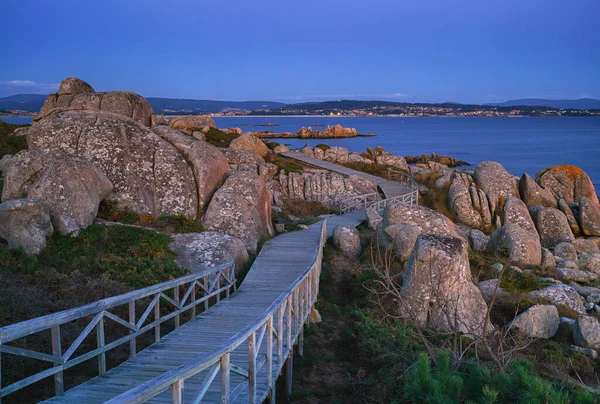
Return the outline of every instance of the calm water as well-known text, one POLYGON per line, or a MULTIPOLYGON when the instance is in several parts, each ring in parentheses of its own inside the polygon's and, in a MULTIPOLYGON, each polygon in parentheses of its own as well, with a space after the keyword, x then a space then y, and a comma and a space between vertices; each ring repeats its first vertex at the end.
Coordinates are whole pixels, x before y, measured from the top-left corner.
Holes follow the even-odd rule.
MULTIPOLYGON (((480 117, 332 117, 216 117, 215 120, 219 128, 240 127, 245 131, 264 129, 277 132, 296 132, 300 127, 315 124, 340 124, 345 127, 355 127, 359 133, 373 132, 377 136, 332 140, 308 140, 311 146, 321 143, 346 147, 352 151, 364 151, 366 147, 379 145, 391 153, 402 155, 417 155, 434 152, 452 156, 475 165, 479 162, 487 160, 499 161, 510 172, 519 176, 526 172, 533 176, 542 169, 556 164, 571 164, 581 167, 591 177, 596 189, 600 191, 600 118, 574 117, 530 117, 514 118, 500 117, 496 118, 480 117), (277 127, 239 126, 243 124, 255 124, 276 123, 282 125, 277 127)), ((296 139, 282 139, 281 142, 296 147, 304 146, 307 140, 296 139)))
MULTIPOLYGON (((417 155, 434 152, 449 155, 476 165, 479 161, 490 160, 501 162, 512 174, 521 175, 524 171, 533 176, 541 169, 558 164, 572 164, 580 167, 588 173, 598 190, 600 190, 600 118, 572 117, 525 117, 521 118, 431 117, 406 118, 398 117, 216 117, 215 121, 220 128, 241 127, 244 131, 263 130, 296 132, 300 127, 317 124, 330 125, 340 124, 346 127, 354 127, 361 133, 375 132, 375 137, 356 138, 333 140, 314 140, 284 139, 280 142, 296 147, 301 147, 306 143, 312 146, 321 143, 346 147, 352 151, 364 151, 366 147, 379 145, 392 153, 402 155, 417 155), (281 125, 276 127, 257 127, 252 124, 276 123, 281 125)), ((28 123, 32 117, 0 118, 13 123, 28 123)))

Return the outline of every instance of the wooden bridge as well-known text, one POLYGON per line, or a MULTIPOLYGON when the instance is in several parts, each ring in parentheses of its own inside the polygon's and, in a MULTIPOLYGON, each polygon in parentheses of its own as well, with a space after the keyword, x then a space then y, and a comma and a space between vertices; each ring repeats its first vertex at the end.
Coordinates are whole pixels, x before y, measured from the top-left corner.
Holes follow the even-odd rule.
MULTIPOLYGON (((73 309, 0 328, 0 355, 10 354, 47 362, 47 369, 5 386, 0 377, 0 399, 46 378, 53 378, 56 396, 45 402, 50 403, 201 403, 259 403, 268 398, 272 404, 276 401, 275 381, 284 373, 286 393, 291 395, 294 348, 302 356, 304 326, 310 323, 310 314, 318 297, 323 245, 337 225, 356 226, 366 219, 365 209, 358 209, 340 216, 332 216, 301 231, 279 235, 265 244, 237 292, 232 263, 73 309), (63 371, 88 360, 98 360, 98 376, 64 392, 63 371), (19 339, 38 333, 48 333, 51 338, 52 353, 39 352, 17 346, 19 339), (129 344, 129 360, 107 371, 106 352, 124 344, 129 344), (61 326, 83 320, 88 323, 76 339, 68 344, 61 340, 61 326), (124 336, 112 341, 106 341, 104 328, 107 321, 124 328, 124 336), (138 352, 136 342, 141 335, 154 330, 154 343, 138 352), (96 336, 96 347, 87 352, 79 352, 85 339, 96 336), (175 329, 161 338, 161 324, 172 320, 175 329), (181 324, 186 315, 190 321, 181 324)), ((388 200, 415 192, 407 186, 338 166, 302 155, 287 153, 286 155, 309 163, 348 175, 355 174, 374 179, 379 184, 388 200)), ((407 203, 416 203, 416 199, 409 198, 407 203)))

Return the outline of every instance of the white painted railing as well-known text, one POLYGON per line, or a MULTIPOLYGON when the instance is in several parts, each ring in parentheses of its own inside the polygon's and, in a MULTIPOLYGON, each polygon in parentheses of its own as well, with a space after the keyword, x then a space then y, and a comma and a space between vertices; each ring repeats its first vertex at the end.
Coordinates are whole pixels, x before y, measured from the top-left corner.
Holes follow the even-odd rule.
MULTIPOLYGON (((52 367, 15 382, 0 389, 0 399, 43 379, 54 377, 55 395, 64 395, 63 371, 88 360, 97 358, 100 376, 106 373, 106 352, 128 342, 131 357, 136 356, 136 338, 153 329, 155 342, 161 339, 161 324, 173 318, 175 329, 180 326, 181 314, 189 311, 192 318, 196 316, 197 305, 202 304, 205 311, 213 303, 235 291, 236 283, 233 260, 220 266, 117 296, 105 299, 86 305, 0 328, 0 355, 10 354, 52 363, 52 367), (14 346, 15 342, 22 338, 50 330, 52 353, 39 352, 14 346), (61 325, 88 318, 90 322, 64 352, 62 352, 61 325), (106 344, 104 326, 107 319, 123 327, 126 335, 106 344), (83 347, 82 342, 95 330, 97 340, 96 349, 75 355, 83 347), (145 304, 143 314, 136 319, 136 303, 145 304), (123 319, 113 312, 120 307, 121 311, 128 313, 128 319, 123 319), (161 310, 161 301, 166 303, 161 310)), ((2 369, 0 361, 0 386, 2 386, 2 369)))
MULTIPOLYGON (((293 347, 297 339, 300 350, 302 346, 303 326, 309 316, 318 294, 321 269, 322 251, 326 238, 326 226, 324 220, 320 228, 321 236, 319 245, 313 256, 312 263, 266 311, 234 336, 215 349, 180 366, 150 380, 110 400, 106 404, 128 404, 143 403, 170 389, 172 393, 172 403, 182 404, 185 385, 185 380, 202 372, 207 371, 203 383, 194 393, 194 397, 190 402, 195 404, 201 402, 219 373, 221 382, 221 403, 226 404, 230 403, 242 394, 248 394, 248 403, 256 403, 258 386, 273 393, 277 376, 283 368, 286 359, 293 354, 293 347), (234 350, 243 345, 247 346, 248 360, 246 369, 230 364, 230 356, 234 350), (232 386, 231 373, 242 376, 242 381, 232 386), (266 366, 265 377, 259 380, 258 373, 266 366), (266 341, 265 350, 261 353, 262 341, 266 341)), ((286 373, 291 375, 291 361, 287 360, 286 373)), ((291 383, 291 377, 285 378, 291 383)))

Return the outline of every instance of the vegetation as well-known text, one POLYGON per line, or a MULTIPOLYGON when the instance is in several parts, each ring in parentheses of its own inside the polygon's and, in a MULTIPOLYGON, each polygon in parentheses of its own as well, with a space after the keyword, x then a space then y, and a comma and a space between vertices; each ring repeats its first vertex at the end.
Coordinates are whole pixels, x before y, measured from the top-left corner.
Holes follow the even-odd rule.
POLYGON ((377 164, 373 164, 357 162, 349 162, 342 165, 352 169, 376 176, 387 179, 389 178, 388 169, 392 169, 396 171, 402 171, 409 174, 407 171, 385 165, 377 164))
MULTIPOLYGON (((379 259, 369 249, 374 233, 364 227, 361 231, 364 252, 358 260, 348 260, 330 245, 325 248, 320 287, 320 297, 317 307, 324 321, 310 327, 306 334, 305 356, 295 363, 293 402, 370 403, 501 403, 515 402, 528 403, 591 403, 598 397, 580 388, 577 377, 594 383, 598 365, 591 359, 580 353, 570 351, 564 344, 548 340, 531 341, 501 369, 483 352, 466 352, 464 357, 457 361, 450 349, 457 344, 454 337, 427 329, 422 330, 432 344, 425 346, 418 330, 402 319, 390 317, 383 307, 386 303, 377 297, 378 283, 374 269, 379 259)), ((525 291, 532 287, 529 275, 507 274, 506 286, 525 291)), ((473 254, 471 258, 473 272, 490 263, 503 262, 501 258, 473 254)), ((397 276, 403 269, 394 261, 389 271, 397 276)), ((497 305, 496 312, 504 310, 514 313, 514 306, 497 305)), ((460 346, 467 346, 471 340, 460 336, 460 346)), ((503 325, 498 315, 493 323, 503 325)), ((520 299, 524 307, 533 303, 520 299)))
POLYGON ((305 166, 301 163, 296 160, 277 154, 272 153, 266 157, 266 161, 274 164, 278 166, 279 170, 283 170, 285 174, 293 173, 303 173, 305 166))
POLYGON ((230 143, 240 135, 233 133, 227 133, 215 128, 210 127, 208 132, 205 133, 206 137, 206 141, 212 145, 218 147, 229 147, 230 143))
POLYGON ((0 119, 0 160, 4 155, 8 154, 12 155, 22 150, 27 150, 27 141, 25 136, 10 136, 14 130, 20 127, 25 127, 29 125, 19 125, 7 123, 0 119))

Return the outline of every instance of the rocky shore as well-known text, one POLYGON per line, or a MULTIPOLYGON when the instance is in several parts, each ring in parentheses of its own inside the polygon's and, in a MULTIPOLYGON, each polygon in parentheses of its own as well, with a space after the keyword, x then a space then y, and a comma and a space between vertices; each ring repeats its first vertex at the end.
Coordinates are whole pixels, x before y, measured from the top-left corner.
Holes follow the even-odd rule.
POLYGON ((341 138, 364 137, 376 136, 372 133, 364 134, 359 134, 355 128, 345 128, 338 124, 334 126, 328 126, 322 130, 315 130, 311 127, 299 129, 295 134, 290 132, 277 133, 268 131, 254 132, 254 135, 260 138, 290 138, 313 139, 332 139, 341 138))

